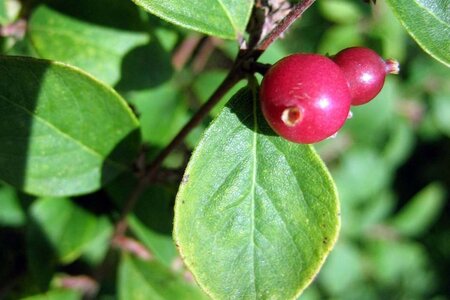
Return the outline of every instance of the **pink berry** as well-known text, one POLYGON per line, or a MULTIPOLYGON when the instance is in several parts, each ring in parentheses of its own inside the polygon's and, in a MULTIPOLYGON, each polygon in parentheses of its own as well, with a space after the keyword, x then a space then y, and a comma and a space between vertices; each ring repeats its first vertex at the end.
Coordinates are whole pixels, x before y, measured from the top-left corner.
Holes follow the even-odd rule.
POLYGON ((321 141, 335 134, 344 124, 349 113, 351 100, 350 92, 345 77, 339 67, 329 58, 315 54, 294 54, 284 58, 273 65, 265 75, 261 85, 260 98, 263 115, 275 132, 290 141, 307 144, 321 141))
POLYGON ((361 105, 370 101, 378 95, 384 84, 385 78, 387 74, 397 74, 399 70, 398 62, 394 60, 384 60, 374 51, 370 49, 361 47, 353 47, 342 50, 332 58, 339 66, 347 79, 351 94, 352 100, 352 105, 361 105))

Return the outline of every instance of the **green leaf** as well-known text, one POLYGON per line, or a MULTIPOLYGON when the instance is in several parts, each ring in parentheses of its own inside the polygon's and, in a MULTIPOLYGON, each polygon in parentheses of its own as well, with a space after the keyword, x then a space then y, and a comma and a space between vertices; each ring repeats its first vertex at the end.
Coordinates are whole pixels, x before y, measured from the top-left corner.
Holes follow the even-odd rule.
POLYGON ((59 262, 66 264, 72 262, 80 256, 83 251, 95 237, 97 230, 97 220, 95 216, 74 204, 71 200, 64 198, 43 198, 34 203, 31 209, 31 215, 32 221, 30 229, 31 235, 28 237, 37 243, 42 239, 42 243, 46 240, 56 256, 59 262))
POLYGON ((0 179, 29 193, 39 195, 60 196, 87 193, 97 189, 120 173, 128 169, 128 165, 134 157, 139 140, 137 128, 138 122, 123 99, 115 92, 79 70, 60 63, 21 57, 0 57, 0 72, 2 77, 0 81, 0 145, 0 179))
POLYGON ((324 266, 320 274, 319 279, 325 290, 327 290, 330 295, 346 295, 353 287, 358 286, 358 284, 363 278, 363 261, 358 249, 352 243, 344 241, 340 239, 324 266))
POLYGON ((368 198, 376 196, 384 187, 388 185, 391 175, 389 171, 389 167, 380 155, 372 148, 367 147, 361 148, 355 147, 347 151, 334 175, 342 199, 346 199, 346 204, 355 206, 365 202, 368 198))
MULTIPOLYGON (((371 243, 367 243, 368 249, 368 258, 370 259, 372 268, 371 273, 371 277, 376 279, 379 286, 383 286, 385 290, 392 290, 401 291, 402 298, 407 299, 411 299, 417 297, 422 298, 426 298, 426 294, 430 291, 430 286, 434 286, 436 279, 434 276, 431 262, 429 260, 427 249, 421 244, 405 240, 396 240, 383 238, 375 240, 371 243)), ((366 298, 357 298, 361 300, 366 298)))
POLYGON ((449 12, 450 8, 450 1, 420 0, 387 0, 388 3, 409 33, 424 50, 436 59, 450 67, 450 16, 449 12))
POLYGON ((224 38, 233 39, 243 35, 252 10, 254 0, 198 0, 194 2, 187 0, 167 0, 163 1, 157 0, 133 0, 135 3, 151 13, 165 20, 186 28, 194 30, 224 38))
POLYGON ((325 18, 333 22, 345 24, 354 23, 358 22, 363 16, 363 12, 357 4, 358 3, 345 0, 329 0, 323 1, 318 2, 321 13, 325 18))
MULTIPOLYGON (((171 266, 174 260, 177 256, 176 248, 172 238, 173 208, 173 202, 175 197, 176 189, 167 185, 156 184, 148 187, 146 191, 142 193, 137 202, 136 206, 128 217, 129 226, 132 232, 151 252, 157 260, 167 266, 171 266)), ((137 184, 136 179, 124 175, 117 178, 112 184, 107 186, 107 191, 118 207, 123 207, 132 190, 137 184)))
POLYGON ((182 257, 202 288, 215 299, 294 299, 313 279, 335 242, 339 228, 339 211, 337 194, 332 180, 324 165, 311 146, 291 143, 273 133, 259 111, 257 97, 247 90, 240 90, 206 132, 189 163, 176 199, 174 229, 174 236, 182 257))
MULTIPOLYGON (((205 103, 214 92, 216 88, 225 78, 228 73, 224 70, 214 70, 210 71, 205 71, 197 76, 193 85, 193 90, 201 103, 205 103)), ((222 110, 226 103, 226 100, 231 98, 235 93, 245 86, 245 82, 240 82, 227 92, 221 101, 217 104, 213 108, 210 113, 211 116, 217 116, 222 110)))
POLYGON ((450 92, 446 93, 442 92, 437 92, 432 95, 431 103, 432 105, 431 113, 434 121, 437 127, 445 134, 450 138, 450 100, 449 102, 450 96, 450 92))
POLYGON ((349 45, 361 45, 363 42, 362 36, 359 28, 353 24, 348 24, 344 25, 336 25, 327 30, 324 34, 319 45, 318 52, 325 54, 333 55, 337 53, 341 50, 349 45))
POLYGON ((138 112, 141 124, 143 140, 153 146, 162 147, 169 143, 187 121, 189 117, 188 106, 184 96, 180 92, 174 85, 171 81, 154 89, 138 92, 130 93, 128 97, 138 112))
POLYGON ((398 213, 392 221, 393 227, 399 232, 404 235, 411 236, 416 236, 425 233, 432 223, 436 221, 437 217, 442 213, 442 209, 445 203, 445 191, 441 185, 435 183, 429 185, 423 189, 409 201, 407 205, 398 213))
POLYGON ((6 24, 8 21, 8 17, 6 5, 6 1, 4 0, 0 0, 0 24, 6 24))
POLYGON ((81 258, 83 261, 93 266, 99 265, 104 259, 109 249, 112 234, 114 230, 113 226, 110 221, 107 217, 103 216, 103 217, 97 219, 95 233, 93 234, 94 238, 90 240, 86 247, 83 247, 83 252, 81 258))
MULTIPOLYGON (((113 85, 120 79, 121 64, 123 56, 134 47, 148 43, 149 39, 148 33, 104 26, 83 20, 70 15, 65 14, 41 4, 32 14, 29 24, 29 32, 30 38, 37 53, 43 58, 61 61, 76 66, 85 70, 106 83, 113 85)), ((129 19, 129 15, 124 15, 120 17, 129 19)))
POLYGON ((22 298, 22 300, 78 300, 82 299, 82 295, 78 292, 74 290, 62 289, 54 289, 56 290, 51 290, 43 294, 31 296, 30 297, 22 298))
POLYGON ((14 21, 17 17, 19 13, 21 8, 21 4, 16 0, 0 0, 0 24, 2 25, 10 23, 14 21))
POLYGON ((0 186, 0 226, 19 226, 24 224, 26 219, 24 210, 22 206, 19 198, 13 188, 6 186, 0 186))
POLYGON ((123 255, 120 263, 118 279, 119 299, 128 300, 141 300, 152 299, 157 300, 190 299, 194 300, 209 299, 204 295, 200 289, 184 280, 178 275, 173 273, 162 265, 155 261, 144 261, 127 255, 123 255))

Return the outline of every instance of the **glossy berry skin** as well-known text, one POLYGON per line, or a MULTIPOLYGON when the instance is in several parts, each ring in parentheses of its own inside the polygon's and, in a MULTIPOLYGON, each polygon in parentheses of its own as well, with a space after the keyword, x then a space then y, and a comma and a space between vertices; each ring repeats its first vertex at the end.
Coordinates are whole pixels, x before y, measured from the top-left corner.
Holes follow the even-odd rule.
POLYGON ((276 133, 290 141, 307 144, 319 142, 333 135, 342 127, 346 120, 350 109, 351 98, 346 79, 339 67, 329 58, 315 54, 294 54, 280 60, 270 68, 263 78, 260 91, 260 98, 262 111, 265 118, 276 133))
POLYGON ((384 84, 385 78, 388 73, 394 73, 397 71, 392 69, 393 65, 390 63, 393 61, 385 61, 374 51, 370 49, 361 47, 353 47, 342 50, 332 58, 335 63, 338 64, 346 77, 350 90, 352 98, 352 105, 361 105, 370 101, 378 95, 384 84))

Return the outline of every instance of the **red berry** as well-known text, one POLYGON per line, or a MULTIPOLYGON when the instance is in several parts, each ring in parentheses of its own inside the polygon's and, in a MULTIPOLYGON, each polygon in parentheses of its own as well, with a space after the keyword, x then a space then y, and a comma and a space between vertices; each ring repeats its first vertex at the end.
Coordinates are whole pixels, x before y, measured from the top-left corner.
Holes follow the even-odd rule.
POLYGON ((394 60, 388 60, 384 61, 376 52, 370 49, 361 47, 355 47, 342 50, 332 58, 339 66, 342 70, 347 79, 352 98, 352 105, 361 105, 366 103, 376 97, 384 85, 385 77, 389 73, 394 74, 398 73, 398 63, 394 60))
POLYGON ((262 111, 266 119, 275 132, 288 140, 299 143, 314 143, 325 139, 336 133, 344 124, 349 113, 351 98, 345 77, 339 67, 329 58, 315 54, 293 54, 274 64, 265 75, 261 85, 260 96, 262 111))

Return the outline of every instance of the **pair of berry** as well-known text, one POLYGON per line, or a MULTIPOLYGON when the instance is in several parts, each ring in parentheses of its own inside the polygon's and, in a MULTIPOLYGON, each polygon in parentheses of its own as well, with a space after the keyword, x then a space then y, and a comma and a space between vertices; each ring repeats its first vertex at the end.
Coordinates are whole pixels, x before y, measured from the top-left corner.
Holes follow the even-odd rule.
POLYGON ((362 105, 373 99, 380 91, 383 86, 386 74, 398 74, 398 63, 394 60, 384 60, 375 52, 367 48, 360 47, 346 48, 331 58, 315 54, 293 54, 279 61, 271 67, 265 75, 261 85, 260 98, 263 113, 270 126, 281 136, 293 142, 308 144, 318 142, 332 136, 342 127, 349 115, 351 105, 362 105))

